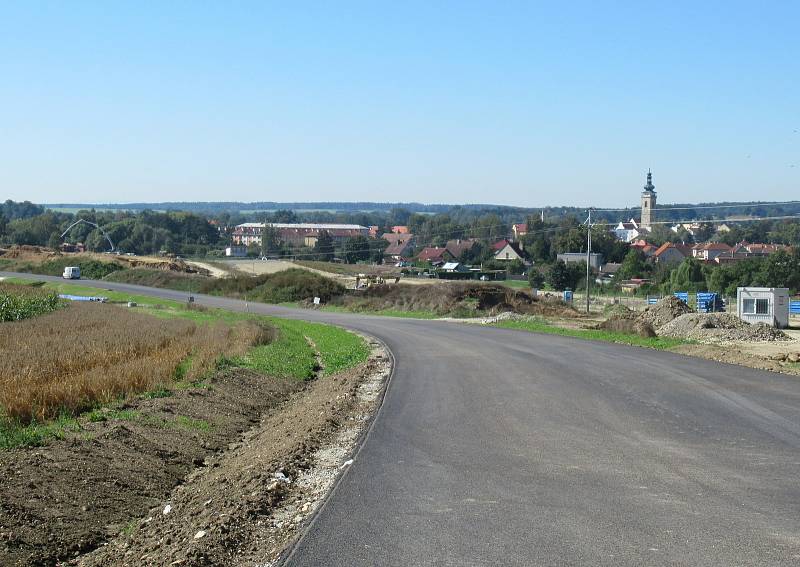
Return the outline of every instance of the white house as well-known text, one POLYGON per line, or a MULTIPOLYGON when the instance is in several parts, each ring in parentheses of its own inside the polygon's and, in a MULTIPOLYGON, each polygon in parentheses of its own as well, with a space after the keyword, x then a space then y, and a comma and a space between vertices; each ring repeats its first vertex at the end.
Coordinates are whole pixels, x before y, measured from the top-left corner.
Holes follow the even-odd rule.
POLYGON ((627 243, 633 242, 635 240, 643 233, 642 229, 636 221, 633 218, 626 222, 621 221, 613 231, 618 239, 627 243))
POLYGON ((504 261, 524 260, 522 252, 517 244, 504 239, 492 245, 494 252, 494 260, 504 261))

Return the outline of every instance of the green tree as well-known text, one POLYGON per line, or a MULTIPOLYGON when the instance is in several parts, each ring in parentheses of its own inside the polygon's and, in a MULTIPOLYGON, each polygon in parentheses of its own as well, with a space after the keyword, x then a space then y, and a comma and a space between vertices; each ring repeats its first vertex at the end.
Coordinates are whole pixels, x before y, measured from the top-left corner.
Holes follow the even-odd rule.
POLYGON ((585 264, 575 263, 566 263, 560 260, 552 265, 548 271, 546 279, 547 283, 553 288, 557 290, 562 290, 569 288, 574 290, 582 277, 585 269, 585 264))
POLYGON ((646 261, 644 254, 639 249, 631 248, 625 256, 620 267, 615 276, 615 281, 628 280, 634 278, 642 278, 650 272, 650 266, 646 261))
POLYGON ((343 252, 343 257, 346 263, 356 263, 360 261, 367 261, 370 257, 370 242, 364 235, 359 235, 354 237, 348 238, 345 242, 343 252))
POLYGON ((313 251, 317 260, 325 261, 329 262, 333 260, 335 252, 334 249, 334 241, 330 234, 327 230, 322 230, 319 234, 318 238, 314 246, 313 251))
POLYGON ((666 284, 667 289, 664 291, 668 293, 680 291, 696 292, 705 290, 708 287, 706 283, 706 277, 703 265, 697 260, 693 258, 686 258, 680 265, 671 272, 669 280, 666 284))
POLYGON ((528 271, 528 280, 530 285, 532 289, 541 289, 545 282, 545 278, 543 274, 538 270, 532 267, 528 271))

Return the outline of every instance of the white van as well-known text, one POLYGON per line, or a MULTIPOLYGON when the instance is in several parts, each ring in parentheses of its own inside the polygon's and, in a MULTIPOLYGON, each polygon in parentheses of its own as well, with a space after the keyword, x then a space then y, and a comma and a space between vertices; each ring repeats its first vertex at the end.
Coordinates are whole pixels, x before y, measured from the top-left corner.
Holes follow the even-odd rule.
POLYGON ((80 279, 80 268, 76 266, 71 267, 65 267, 62 277, 65 279, 80 279))

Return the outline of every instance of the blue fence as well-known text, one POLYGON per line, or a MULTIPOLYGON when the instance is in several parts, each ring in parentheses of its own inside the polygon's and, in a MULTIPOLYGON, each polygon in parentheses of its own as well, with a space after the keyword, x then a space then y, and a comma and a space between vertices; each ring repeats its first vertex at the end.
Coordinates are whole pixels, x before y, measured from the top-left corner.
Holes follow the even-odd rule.
POLYGON ((106 297, 98 296, 82 296, 66 294, 59 294, 59 298, 74 301, 104 302, 108 301, 106 297))
POLYGON ((689 293, 687 292, 674 292, 673 295, 688 305, 689 301, 689 293))
POLYGON ((705 313, 724 311, 724 303, 721 297, 717 293, 709 292, 698 292, 696 295, 696 308, 698 312, 705 313))
POLYGON ((800 315, 800 300, 792 300, 790 303, 790 313, 793 315, 800 315))

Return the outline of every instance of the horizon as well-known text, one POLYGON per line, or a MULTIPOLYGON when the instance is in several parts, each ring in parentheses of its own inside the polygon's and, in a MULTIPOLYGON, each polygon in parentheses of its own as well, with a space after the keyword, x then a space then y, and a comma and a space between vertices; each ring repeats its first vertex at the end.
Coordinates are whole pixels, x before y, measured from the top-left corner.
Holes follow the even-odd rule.
POLYGON ((636 206, 648 169, 652 169, 659 198, 671 202, 750 202, 754 196, 782 202, 797 194, 800 178, 800 124, 795 99, 800 53, 795 27, 800 5, 780 2, 764 7, 742 2, 643 6, 634 2, 602 9, 586 1, 567 6, 471 3, 294 7, 248 2, 229 7, 183 3, 145 7, 88 3, 7 5, 0 46, 9 56, 0 63, 5 79, 0 101, 9 111, 0 143, 0 184, 7 198, 49 203, 214 202, 222 195, 239 202, 276 201, 339 202, 388 201, 484 203, 524 208, 636 206))

